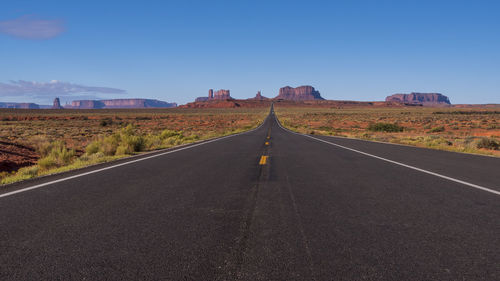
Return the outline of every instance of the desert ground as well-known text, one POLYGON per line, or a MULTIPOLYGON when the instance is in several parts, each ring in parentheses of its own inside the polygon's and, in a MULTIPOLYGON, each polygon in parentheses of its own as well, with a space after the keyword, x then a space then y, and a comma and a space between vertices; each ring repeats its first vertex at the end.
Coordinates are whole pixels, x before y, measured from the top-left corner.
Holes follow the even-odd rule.
MULTIPOLYGON (((265 106, 255 107, 225 108, 206 108, 83 110, 21 110, 5 109, 0 111, 0 179, 3 184, 101 163, 143 152, 161 149, 240 132, 254 128, 264 120, 269 108, 265 106)), ((326 135, 395 143, 450 151, 499 156, 500 128, 500 106, 459 108, 455 107, 386 107, 377 106, 329 107, 324 105, 278 103, 274 104, 276 113, 284 127, 300 133, 326 135)))
POLYGON ((275 103, 275 111, 282 124, 289 129, 300 133, 326 135, 395 143, 450 151, 500 156, 499 146, 500 138, 500 106, 484 107, 469 107, 465 108, 453 107, 438 108, 434 107, 346 107, 342 108, 324 107, 288 107, 275 103))
POLYGON ((269 109, 263 107, 252 109, 151 109, 81 110, 24 110, 6 109, 0 110, 0 179, 3 184, 38 176, 72 169, 112 160, 145 151, 155 150, 245 131, 255 127, 262 122, 269 109))

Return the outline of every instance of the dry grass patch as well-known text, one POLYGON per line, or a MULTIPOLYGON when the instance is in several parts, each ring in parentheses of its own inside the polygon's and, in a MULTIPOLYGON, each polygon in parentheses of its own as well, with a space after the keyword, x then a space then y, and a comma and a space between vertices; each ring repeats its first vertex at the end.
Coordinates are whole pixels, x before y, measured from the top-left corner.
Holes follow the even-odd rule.
POLYGON ((341 109, 333 108, 293 108, 285 107, 275 104, 275 112, 284 126, 290 129, 301 133, 327 135, 356 138, 368 140, 389 142, 452 151, 500 156, 499 146, 500 140, 500 108, 475 108, 467 109, 445 108, 409 107, 397 108, 345 108, 341 109))
MULTIPOLYGON (((146 151, 155 150, 241 132, 254 128, 262 122, 268 113, 268 108, 210 109, 137 109, 95 110, 18 110, 6 109, 0 110, 0 141, 26 146, 36 151, 39 158, 36 165, 27 167, 19 166, 19 170, 7 171, 0 171, 0 182, 4 184, 48 174, 65 171, 112 160, 146 151)), ((10 160, 21 156, 14 151, 8 151, 1 159, 10 160)))

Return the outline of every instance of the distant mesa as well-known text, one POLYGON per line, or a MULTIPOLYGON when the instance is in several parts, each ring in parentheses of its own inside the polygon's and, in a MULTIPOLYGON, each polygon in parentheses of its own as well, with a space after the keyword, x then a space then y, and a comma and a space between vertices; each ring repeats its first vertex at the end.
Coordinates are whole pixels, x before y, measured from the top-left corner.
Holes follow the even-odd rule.
POLYGON ((409 94, 396 94, 386 97, 385 102, 392 102, 401 103, 409 105, 435 106, 442 106, 451 105, 450 101, 448 97, 439 93, 421 93, 413 92, 409 94))
POLYGON ((52 109, 63 109, 63 108, 60 103, 60 99, 56 97, 54 100, 53 104, 52 109))
POLYGON ((302 86, 295 88, 288 86, 279 89, 279 95, 274 99, 291 100, 296 101, 319 100, 323 100, 325 99, 321 97, 320 93, 311 86, 302 86))
POLYGON ((219 90, 214 93, 213 89, 209 89, 208 96, 209 97, 199 97, 195 99, 195 102, 203 102, 215 100, 228 100, 233 99, 230 95, 230 90, 222 90, 224 89, 219 90))
POLYGON ((33 103, 20 103, 0 102, 0 108, 27 109, 101 109, 123 109, 132 108, 130 109, 139 108, 168 108, 177 107, 177 103, 170 103, 163 101, 152 99, 120 99, 98 100, 80 100, 72 101, 72 103, 62 106, 59 98, 55 98, 52 105, 40 105, 33 103))
POLYGON ((40 109, 40 107, 38 104, 32 103, 16 103, 4 102, 0 102, 0 108, 4 108, 21 109, 40 109))
POLYGON ((255 97, 247 99, 250 100, 268 100, 270 99, 261 95, 261 91, 258 91, 255 97))
POLYGON ((177 103, 170 103, 153 99, 112 99, 108 100, 80 100, 72 101, 71 105, 67 105, 63 108, 78 109, 114 109, 137 108, 166 108, 177 107, 177 103))

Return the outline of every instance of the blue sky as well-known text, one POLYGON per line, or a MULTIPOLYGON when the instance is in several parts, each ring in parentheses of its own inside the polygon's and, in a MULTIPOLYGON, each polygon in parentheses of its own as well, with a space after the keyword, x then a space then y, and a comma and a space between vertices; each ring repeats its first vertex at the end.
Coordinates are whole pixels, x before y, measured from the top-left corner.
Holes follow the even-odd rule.
POLYGON ((63 102, 81 98, 118 98, 139 97, 154 98, 182 104, 206 95, 209 88, 230 90, 234 98, 251 98, 260 89, 264 96, 274 97, 282 86, 312 85, 327 99, 350 100, 382 100, 392 93, 427 92, 440 92, 450 97, 452 103, 500 103, 500 1, 382 1, 215 1, 28 1, 3 1, 0 11, 0 101, 32 101, 49 105, 55 96, 60 96, 63 102))

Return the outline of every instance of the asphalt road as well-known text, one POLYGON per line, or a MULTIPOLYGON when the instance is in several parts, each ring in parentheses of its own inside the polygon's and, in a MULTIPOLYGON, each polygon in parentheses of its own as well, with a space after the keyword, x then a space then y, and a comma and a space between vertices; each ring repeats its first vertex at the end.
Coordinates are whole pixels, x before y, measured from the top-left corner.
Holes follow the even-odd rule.
POLYGON ((0 190, 0 280, 500 280, 500 195, 494 192, 500 190, 500 159, 346 139, 298 135, 282 129, 272 113, 260 128, 251 132, 185 148, 179 151, 157 153, 96 167, 18 184, 0 190))

